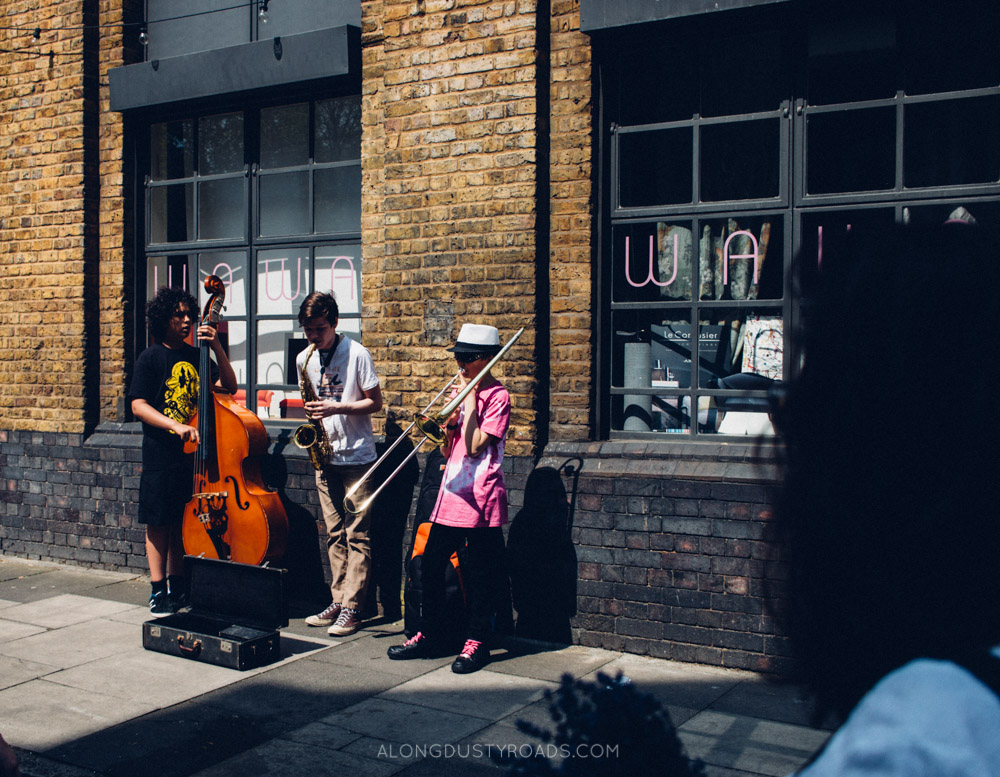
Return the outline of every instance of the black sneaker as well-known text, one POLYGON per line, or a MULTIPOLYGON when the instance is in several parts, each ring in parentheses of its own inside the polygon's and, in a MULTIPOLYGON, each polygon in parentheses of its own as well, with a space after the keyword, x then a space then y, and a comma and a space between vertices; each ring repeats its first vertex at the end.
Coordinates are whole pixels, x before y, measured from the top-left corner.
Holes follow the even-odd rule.
POLYGON ((471 673, 477 671, 486 665, 489 661, 490 657, 489 650, 482 642, 470 639, 468 639, 460 654, 455 660, 452 665, 452 672, 460 674, 471 673))
POLYGON ((175 612, 189 606, 189 600, 187 594, 183 592, 176 593, 172 592, 168 592, 168 601, 172 611, 175 612))
POLYGON ((401 645, 396 645, 389 648, 386 655, 391 659, 396 660, 402 660, 432 657, 431 644, 427 637, 421 632, 417 632, 413 637, 409 639, 401 645))
POLYGON ((150 613, 154 615, 165 615, 173 613, 167 591, 158 591, 150 594, 149 605, 150 613))

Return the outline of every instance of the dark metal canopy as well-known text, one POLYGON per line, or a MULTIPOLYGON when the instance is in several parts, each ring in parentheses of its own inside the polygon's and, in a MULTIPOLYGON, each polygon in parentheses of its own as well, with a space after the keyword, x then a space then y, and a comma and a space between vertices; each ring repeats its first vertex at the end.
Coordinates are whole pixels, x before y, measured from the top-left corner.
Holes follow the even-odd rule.
POLYGON ((778 2, 784 2, 788 0, 580 0, 581 28, 583 32, 592 32, 612 28, 680 17, 689 16, 778 2))
POLYGON ((353 26, 342 26, 268 39, 217 49, 163 58, 112 69, 109 74, 111 110, 122 111, 256 89, 288 85, 350 74, 352 63, 360 63, 360 30, 353 26))

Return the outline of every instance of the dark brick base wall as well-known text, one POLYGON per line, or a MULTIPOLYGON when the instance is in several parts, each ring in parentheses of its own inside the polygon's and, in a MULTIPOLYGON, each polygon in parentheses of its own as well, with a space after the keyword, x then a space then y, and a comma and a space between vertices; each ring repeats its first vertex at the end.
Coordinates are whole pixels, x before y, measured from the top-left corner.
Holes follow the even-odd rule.
MULTIPOLYGON (((505 461, 511 514, 511 574, 519 612, 519 632, 527 637, 570 640, 578 644, 678 660, 778 673, 788 669, 787 649, 764 606, 767 582, 780 576, 765 541, 773 489, 767 469, 751 462, 759 452, 749 446, 714 446, 693 459, 691 447, 608 443, 578 444, 552 443, 540 461, 511 457, 505 461), (569 525, 568 534, 555 529, 569 525)), ((144 528, 136 522, 141 436, 136 425, 103 424, 90 438, 68 434, 0 431, 0 552, 7 555, 146 574, 144 528)), ((292 601, 325 603, 327 574, 324 538, 311 466, 283 431, 262 461, 265 480, 279 491, 290 520, 289 548, 284 562, 292 601)))

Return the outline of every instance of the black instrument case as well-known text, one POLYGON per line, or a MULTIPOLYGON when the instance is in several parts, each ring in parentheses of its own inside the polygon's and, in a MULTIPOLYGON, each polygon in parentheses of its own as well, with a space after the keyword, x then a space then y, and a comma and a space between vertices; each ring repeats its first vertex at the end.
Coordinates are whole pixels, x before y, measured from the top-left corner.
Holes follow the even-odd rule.
POLYGON ((275 661, 280 657, 280 627, 288 625, 287 606, 283 584, 284 570, 200 557, 184 556, 185 576, 188 582, 190 605, 188 609, 143 623, 143 645, 145 649, 240 670, 252 669, 275 661))

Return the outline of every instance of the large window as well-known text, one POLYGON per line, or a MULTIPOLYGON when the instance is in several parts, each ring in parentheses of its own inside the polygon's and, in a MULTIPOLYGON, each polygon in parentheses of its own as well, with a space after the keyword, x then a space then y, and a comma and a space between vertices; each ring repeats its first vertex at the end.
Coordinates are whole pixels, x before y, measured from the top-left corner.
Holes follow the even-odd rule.
POLYGON ((265 418, 300 417, 301 406, 293 360, 306 343, 297 322, 298 307, 312 290, 333 291, 340 307, 340 331, 359 339, 361 331, 360 162, 360 98, 349 96, 170 119, 149 125, 145 210, 145 291, 147 300, 163 285, 188 288, 204 305, 203 281, 209 275, 218 275, 226 285, 226 309, 220 331, 241 386, 236 398, 265 418))
POLYGON ((883 224, 958 219, 997 225, 1000 206, 1000 59, 978 56, 961 64, 960 50, 973 45, 960 31, 982 38, 998 22, 996 8, 982 3, 976 10, 982 24, 944 22, 931 30, 920 21, 868 13, 796 16, 783 5, 634 28, 596 41, 601 84, 603 208, 600 253, 599 390, 598 423, 602 435, 667 439, 774 434, 768 411, 768 392, 792 373, 799 355, 788 334, 802 313, 800 303, 821 270, 824 245, 851 228, 883 224), (939 59, 919 54, 943 43, 939 59))

